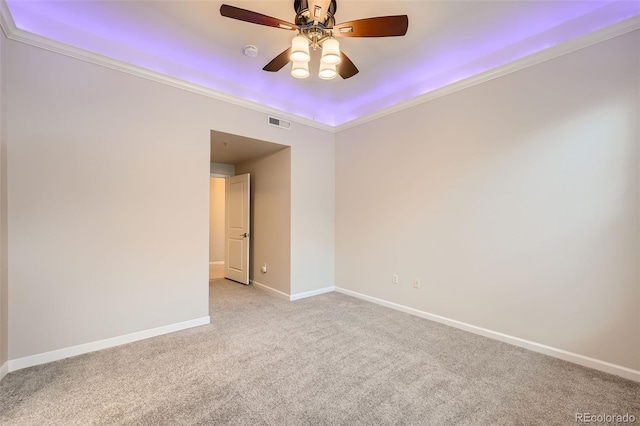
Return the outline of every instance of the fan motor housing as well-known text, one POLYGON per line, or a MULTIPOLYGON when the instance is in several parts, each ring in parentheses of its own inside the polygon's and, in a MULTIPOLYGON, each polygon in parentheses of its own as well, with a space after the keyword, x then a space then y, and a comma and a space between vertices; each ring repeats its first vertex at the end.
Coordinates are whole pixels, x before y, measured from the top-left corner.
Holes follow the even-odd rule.
MULTIPOLYGON (((308 0, 294 0, 294 7, 296 14, 296 25, 303 26, 307 25, 313 22, 313 20, 310 15, 309 8, 309 4, 308 0)), ((337 9, 336 0, 331 0, 330 4, 327 11, 327 19, 322 23, 325 28, 331 28, 334 23, 334 15, 337 9)))
MULTIPOLYGON (((309 9, 308 0, 294 0, 294 9, 296 13, 296 14, 301 12, 301 11, 309 9)), ((334 15, 337 9, 336 0, 331 0, 331 1, 330 5, 328 9, 328 13, 334 15)))

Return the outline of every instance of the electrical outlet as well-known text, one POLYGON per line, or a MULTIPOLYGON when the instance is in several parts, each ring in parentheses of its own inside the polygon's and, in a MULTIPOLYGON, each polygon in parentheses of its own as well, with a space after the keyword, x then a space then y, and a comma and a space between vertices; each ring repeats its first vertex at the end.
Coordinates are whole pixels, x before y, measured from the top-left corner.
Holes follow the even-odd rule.
POLYGON ((417 289, 419 289, 421 286, 421 280, 417 278, 415 279, 414 279, 413 283, 413 287, 417 289))
POLYGON ((392 277, 392 283, 394 284, 398 284, 399 282, 399 276, 397 274, 393 274, 392 277))

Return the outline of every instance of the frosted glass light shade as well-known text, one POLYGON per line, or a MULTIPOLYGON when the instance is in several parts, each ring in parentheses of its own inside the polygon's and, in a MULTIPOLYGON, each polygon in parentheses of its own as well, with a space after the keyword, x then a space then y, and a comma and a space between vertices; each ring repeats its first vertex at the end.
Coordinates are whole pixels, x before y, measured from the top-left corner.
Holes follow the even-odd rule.
POLYGON ((293 61, 292 64, 291 74, 293 77, 302 79, 303 78, 307 78, 309 75, 309 71, 308 62, 304 61, 293 61))
POLYGON ((292 43, 292 47, 291 51, 290 58, 293 62, 307 62, 310 60, 309 47, 309 42, 303 35, 298 35, 293 38, 292 43))
POLYGON ((334 65, 340 62, 341 58, 339 47, 339 42, 334 38, 329 38, 323 42, 322 49, 322 62, 334 65))
POLYGON ((334 64, 329 64, 325 62, 321 62, 320 66, 319 75, 320 78, 325 80, 329 80, 334 78, 337 76, 336 65, 334 64))

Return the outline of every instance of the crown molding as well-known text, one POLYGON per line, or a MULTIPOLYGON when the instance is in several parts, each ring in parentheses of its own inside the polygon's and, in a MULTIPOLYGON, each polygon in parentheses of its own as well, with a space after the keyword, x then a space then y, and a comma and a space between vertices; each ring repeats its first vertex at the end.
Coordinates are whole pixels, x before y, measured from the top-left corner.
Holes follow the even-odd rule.
POLYGON ((16 31, 16 27, 5 0, 0 0, 0 28, 6 37, 9 38, 11 34, 16 31))
POLYGON ((610 26, 568 41, 482 73, 432 91, 411 99, 334 127, 335 133, 357 126, 433 100, 491 80, 573 52, 627 33, 640 29, 640 16, 636 16, 610 26))
POLYGON ((640 16, 636 16, 596 31, 552 47, 482 73, 432 91, 419 96, 336 126, 322 123, 255 102, 250 101, 205 87, 85 50, 34 34, 17 28, 14 23, 5 0, 0 0, 0 26, 7 38, 80 60, 126 73, 204 96, 275 116, 300 124, 332 133, 336 133, 395 113, 523 69, 573 52, 630 32, 640 28, 640 16))
POLYGON ((333 133, 335 127, 255 102, 250 101, 167 75, 98 54, 19 29, 15 25, 5 1, 0 0, 0 26, 8 39, 19 42, 90 63, 126 73, 197 94, 236 105, 252 110, 276 116, 293 122, 333 133))

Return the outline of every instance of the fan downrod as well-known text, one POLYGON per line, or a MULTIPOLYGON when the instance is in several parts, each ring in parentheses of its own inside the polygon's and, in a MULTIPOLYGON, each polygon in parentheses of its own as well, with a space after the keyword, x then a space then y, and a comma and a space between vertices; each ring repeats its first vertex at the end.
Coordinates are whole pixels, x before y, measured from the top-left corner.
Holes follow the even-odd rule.
MULTIPOLYGON (((309 9, 309 4, 308 0, 294 0, 294 8, 296 15, 295 23, 300 27, 305 28, 312 28, 314 20, 309 9)), ((337 9, 336 0, 331 0, 327 10, 327 17, 324 22, 319 22, 316 26, 320 27, 323 30, 332 28, 335 23, 334 16, 337 9)))

